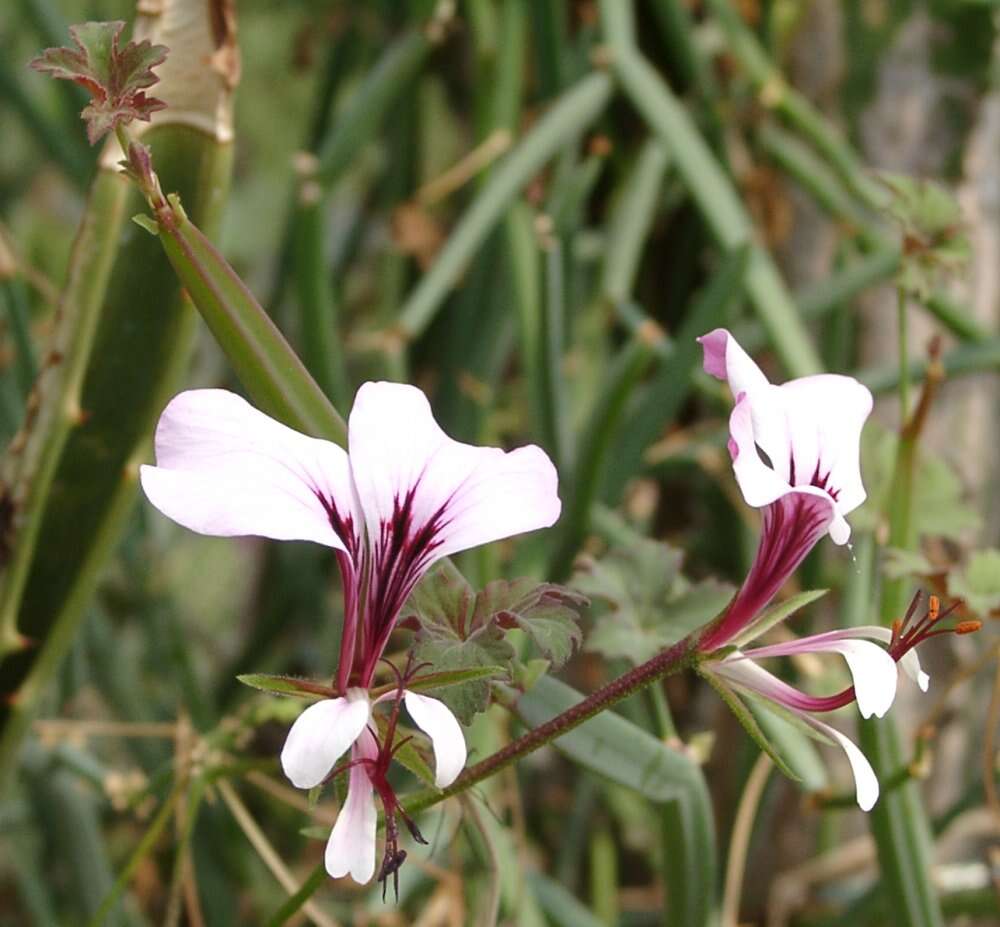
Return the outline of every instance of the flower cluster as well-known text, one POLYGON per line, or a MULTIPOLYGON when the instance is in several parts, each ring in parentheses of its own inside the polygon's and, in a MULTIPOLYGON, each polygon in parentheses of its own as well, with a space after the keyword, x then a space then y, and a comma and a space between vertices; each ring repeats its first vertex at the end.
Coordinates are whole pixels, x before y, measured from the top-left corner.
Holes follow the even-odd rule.
MULTIPOLYGON (((443 703, 411 689, 417 667, 396 671, 396 688, 374 699, 370 695, 378 666, 410 592, 436 561, 458 551, 554 524, 560 511, 555 468, 543 451, 531 445, 510 452, 456 443, 437 426, 423 392, 401 384, 367 383, 359 389, 349 420, 348 449, 294 432, 223 389, 180 393, 165 409, 155 434, 156 466, 141 467, 142 488, 159 511, 196 532, 222 536, 252 535, 313 541, 333 548, 343 581, 344 624, 332 697, 311 704, 293 724, 281 753, 281 765, 294 786, 310 790, 347 771, 349 791, 325 849, 327 872, 366 883, 376 872, 377 793, 385 815, 386 838, 379 880, 395 879, 407 853, 398 846, 397 818, 401 818, 417 841, 424 839, 402 808, 387 778, 390 762, 410 737, 396 738, 401 709, 433 744, 438 788, 451 786, 465 765, 466 747, 459 723, 443 703)), ((860 472, 860 434, 873 405, 870 391, 851 377, 820 374, 773 386, 728 332, 720 328, 702 337, 705 371, 728 382, 734 396, 729 444, 735 475, 747 504, 762 509, 762 529, 756 555, 746 580, 719 617, 695 634, 701 670, 741 692, 769 699, 845 749, 854 773, 858 804, 868 811, 878 798, 879 784, 867 759, 848 738, 816 716, 856 702, 863 717, 883 717, 895 699, 898 663, 923 691, 929 686, 914 647, 936 634, 974 630, 973 623, 949 623, 934 596, 918 617, 919 599, 892 629, 868 626, 813 635, 787 643, 745 648, 760 614, 823 535, 843 546, 851 535, 846 516, 866 499, 860 472), (854 685, 834 695, 819 698, 798 690, 764 669, 758 661, 804 653, 835 653, 846 659, 854 685)))

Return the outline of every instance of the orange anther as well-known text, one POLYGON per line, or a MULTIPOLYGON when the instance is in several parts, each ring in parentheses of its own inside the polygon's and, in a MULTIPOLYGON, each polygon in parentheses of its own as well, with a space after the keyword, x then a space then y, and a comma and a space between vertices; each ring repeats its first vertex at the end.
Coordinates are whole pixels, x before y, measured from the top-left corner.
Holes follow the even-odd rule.
POLYGON ((967 634, 979 631, 982 625, 981 621, 977 620, 969 620, 958 623, 955 628, 955 633, 960 634, 967 634))
POLYGON ((940 600, 938 596, 932 594, 929 596, 928 611, 928 617, 930 622, 933 622, 937 620, 940 614, 940 600))

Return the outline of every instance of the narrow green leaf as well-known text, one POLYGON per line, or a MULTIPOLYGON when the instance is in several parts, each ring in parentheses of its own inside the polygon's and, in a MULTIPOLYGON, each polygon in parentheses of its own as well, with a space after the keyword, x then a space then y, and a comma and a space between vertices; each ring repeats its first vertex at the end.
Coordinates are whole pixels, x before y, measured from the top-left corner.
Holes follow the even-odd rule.
MULTIPOLYGON (((669 817, 671 839, 665 874, 669 900, 669 924, 687 927, 706 927, 713 917, 716 905, 716 852, 711 803, 702 773, 693 761, 615 713, 608 711, 594 717, 554 741, 554 745, 581 766, 639 793, 663 807, 662 812, 669 817)), ((515 710, 524 721, 533 726, 541 724, 580 701, 584 696, 550 676, 544 676, 516 703, 515 710)))
POLYGON ((746 628, 729 642, 734 646, 742 647, 747 643, 760 637, 776 625, 784 621, 796 612, 825 595, 830 590, 824 589, 819 589, 800 592, 766 609, 746 628))
MULTIPOLYGON (((732 182, 686 110, 657 71, 641 54, 635 44, 632 4, 626 0, 601 0, 600 7, 604 30, 612 50, 612 64, 626 94, 670 153, 677 172, 683 179, 707 224, 720 244, 728 251, 752 243, 752 225, 732 182)), ((758 246, 752 246, 746 281, 748 294, 787 370, 793 377, 813 374, 822 370, 819 359, 770 254, 758 246)))
POLYGON ((247 390, 261 409, 299 431, 345 444, 346 425, 318 386, 276 326, 229 264, 187 216, 176 197, 170 197, 168 205, 158 210, 156 215, 163 247, 178 276, 247 390))
POLYGON ((282 675, 264 674, 243 674, 236 677, 239 682, 249 687, 262 691, 275 694, 302 696, 319 696, 325 698, 336 698, 336 692, 330 687, 305 679, 282 675))
POLYGON ((747 733, 783 774, 794 781, 799 781, 799 776, 775 748, 761 729, 753 715, 733 689, 706 667, 700 672, 729 708, 747 733))
POLYGON ((541 873, 531 872, 528 877, 529 885, 545 915, 559 927, 605 927, 605 922, 600 920, 562 885, 541 873))

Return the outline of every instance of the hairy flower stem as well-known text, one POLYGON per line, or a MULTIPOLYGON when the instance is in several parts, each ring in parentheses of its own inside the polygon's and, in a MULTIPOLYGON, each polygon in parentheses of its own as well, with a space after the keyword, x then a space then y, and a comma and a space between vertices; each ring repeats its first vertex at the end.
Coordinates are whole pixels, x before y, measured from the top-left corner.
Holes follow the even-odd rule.
POLYGON ((561 736, 591 718, 644 688, 691 665, 696 657, 696 635, 689 635, 646 662, 625 673, 562 713, 526 733, 478 763, 467 768, 452 785, 442 790, 425 790, 403 802, 406 811, 412 814, 425 809, 449 797, 460 793, 495 774, 509 765, 561 736))

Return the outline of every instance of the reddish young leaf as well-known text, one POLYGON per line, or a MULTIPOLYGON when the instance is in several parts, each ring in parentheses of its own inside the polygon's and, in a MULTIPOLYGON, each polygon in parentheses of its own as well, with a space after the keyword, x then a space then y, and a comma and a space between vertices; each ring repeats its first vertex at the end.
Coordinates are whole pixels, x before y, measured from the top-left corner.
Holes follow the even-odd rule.
POLYGON ((88 22, 70 27, 70 33, 76 47, 50 48, 32 61, 29 66, 56 78, 71 80, 85 88, 92 99, 81 115, 87 125, 88 140, 93 144, 119 124, 126 124, 135 119, 148 121, 152 113, 165 107, 162 101, 146 95, 144 90, 159 81, 152 69, 165 60, 168 49, 160 45, 153 45, 147 40, 127 43, 123 48, 119 48, 119 38, 125 26, 124 21, 88 22))

